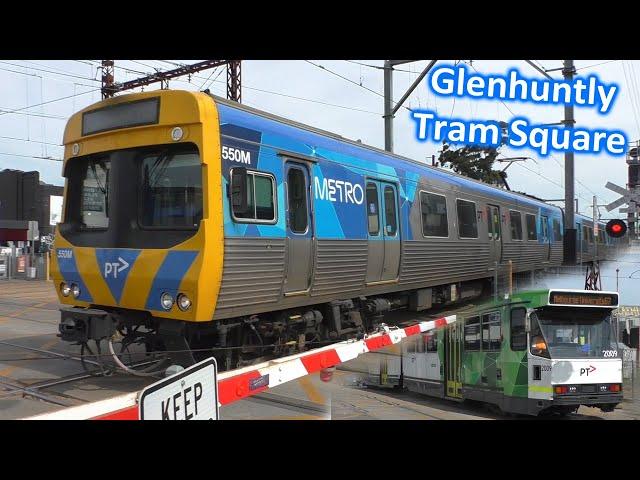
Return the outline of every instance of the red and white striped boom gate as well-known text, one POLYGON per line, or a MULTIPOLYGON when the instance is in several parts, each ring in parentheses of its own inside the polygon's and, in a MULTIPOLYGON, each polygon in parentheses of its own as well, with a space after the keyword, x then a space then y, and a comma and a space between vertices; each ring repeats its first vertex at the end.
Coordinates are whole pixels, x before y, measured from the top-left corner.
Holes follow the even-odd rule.
MULTIPOLYGON (((294 355, 277 359, 243 368, 224 372, 218 375, 218 392, 219 404, 223 406, 305 376, 340 364, 354 359, 361 355, 398 343, 404 338, 446 326, 456 321, 456 314, 432 320, 426 321, 404 328, 383 327, 384 331, 367 336, 362 340, 348 340, 294 355)), ((26 418, 26 419, 59 420, 85 419, 106 420, 139 420, 138 396, 140 392, 133 392, 112 398, 26 418)))

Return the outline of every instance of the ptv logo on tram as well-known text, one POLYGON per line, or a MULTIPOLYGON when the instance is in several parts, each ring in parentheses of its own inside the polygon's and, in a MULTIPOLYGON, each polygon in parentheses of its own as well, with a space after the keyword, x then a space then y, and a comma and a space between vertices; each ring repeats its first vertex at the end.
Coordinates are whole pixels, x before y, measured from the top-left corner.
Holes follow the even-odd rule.
POLYGON ((591 365, 588 367, 580 368, 580 376, 586 375, 587 376, 596 371, 596 367, 595 367, 591 365))

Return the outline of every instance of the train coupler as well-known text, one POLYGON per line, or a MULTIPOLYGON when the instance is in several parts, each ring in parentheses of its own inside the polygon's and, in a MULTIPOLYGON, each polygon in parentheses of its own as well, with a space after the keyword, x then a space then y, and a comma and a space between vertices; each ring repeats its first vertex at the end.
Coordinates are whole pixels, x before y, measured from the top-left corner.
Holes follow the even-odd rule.
POLYGON ((117 321, 112 315, 105 311, 91 308, 87 309, 74 307, 66 307, 60 309, 61 313, 61 320, 59 326, 59 332, 58 336, 64 341, 71 342, 85 343, 90 340, 98 341, 105 338, 110 338, 115 334, 117 321))

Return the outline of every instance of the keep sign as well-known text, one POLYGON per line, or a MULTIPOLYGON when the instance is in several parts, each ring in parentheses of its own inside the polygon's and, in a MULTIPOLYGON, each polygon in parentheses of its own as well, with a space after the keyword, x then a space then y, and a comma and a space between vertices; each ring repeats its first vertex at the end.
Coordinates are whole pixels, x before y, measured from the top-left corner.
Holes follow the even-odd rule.
POLYGON ((217 366, 215 358, 209 358, 171 376, 147 387, 141 392, 139 400, 140 419, 145 420, 218 420, 217 366))

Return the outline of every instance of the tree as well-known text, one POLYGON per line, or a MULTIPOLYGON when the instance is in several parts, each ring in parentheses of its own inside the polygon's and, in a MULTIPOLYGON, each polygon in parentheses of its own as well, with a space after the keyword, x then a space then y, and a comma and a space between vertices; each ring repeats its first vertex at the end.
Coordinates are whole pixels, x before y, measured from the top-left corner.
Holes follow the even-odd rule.
POLYGON ((439 157, 439 161, 442 166, 451 168, 457 173, 483 182, 500 186, 505 186, 506 173, 491 169, 499 153, 498 148, 472 145, 466 145, 456 149, 452 149, 449 144, 443 142, 443 148, 439 157))

